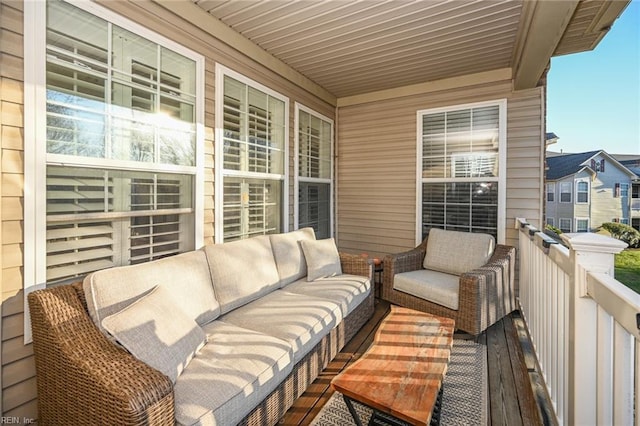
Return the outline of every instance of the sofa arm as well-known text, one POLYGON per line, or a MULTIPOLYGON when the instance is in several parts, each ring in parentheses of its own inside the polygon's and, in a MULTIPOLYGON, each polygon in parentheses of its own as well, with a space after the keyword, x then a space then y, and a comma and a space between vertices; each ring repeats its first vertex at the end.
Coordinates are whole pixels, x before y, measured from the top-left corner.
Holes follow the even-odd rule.
POLYGON ((90 319, 82 302, 82 291, 80 285, 67 285, 30 293, 28 297, 31 320, 37 379, 39 424, 72 425, 82 424, 105 425, 174 425, 174 396, 171 382, 165 375, 143 363, 110 341, 101 333, 90 319))
POLYGON ((373 284, 373 261, 360 255, 349 254, 340 252, 339 255, 341 264, 342 272, 346 274, 358 275, 367 277, 373 284))
POLYGON ((459 300, 459 314, 456 327, 476 335, 480 333, 500 319, 517 308, 515 290, 515 247, 503 245, 497 245, 493 254, 487 263, 481 267, 460 275, 459 300))

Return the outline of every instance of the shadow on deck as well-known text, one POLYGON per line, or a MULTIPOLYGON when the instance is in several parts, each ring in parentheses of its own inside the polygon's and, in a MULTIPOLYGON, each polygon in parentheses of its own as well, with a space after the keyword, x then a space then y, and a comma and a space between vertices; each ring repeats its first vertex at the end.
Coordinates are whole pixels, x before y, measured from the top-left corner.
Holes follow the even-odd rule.
MULTIPOLYGON (((524 322, 517 311, 498 322, 479 337, 478 341, 487 347, 488 380, 489 388, 489 425, 555 425, 556 420, 542 380, 536 369, 536 361, 524 322)), ((373 316, 336 357, 300 398, 294 404, 279 424, 288 425, 307 425, 313 420, 333 394, 329 387, 331 379, 348 365, 364 353, 373 340, 373 336, 381 321, 389 311, 389 302, 376 300, 376 308, 373 316)))

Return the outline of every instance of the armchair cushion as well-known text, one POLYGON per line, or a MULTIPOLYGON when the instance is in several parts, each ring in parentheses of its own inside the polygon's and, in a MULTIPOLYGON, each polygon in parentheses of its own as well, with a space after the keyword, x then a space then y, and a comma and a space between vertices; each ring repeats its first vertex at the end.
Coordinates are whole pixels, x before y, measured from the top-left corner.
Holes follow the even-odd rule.
POLYGON ((134 356, 169 377, 174 384, 177 378, 196 353, 205 345, 206 337, 204 332, 195 321, 187 316, 171 299, 171 293, 162 286, 157 286, 152 291, 121 311, 106 318, 101 322, 105 329, 134 356))
POLYGON ((436 228, 432 228, 429 232, 427 243, 426 253, 423 264, 424 268, 449 274, 458 275, 467 272, 485 265, 490 258, 495 248, 495 240, 492 235, 486 234, 444 230, 436 228))
POLYGON ((458 310, 459 302, 459 276, 431 270, 422 269, 413 271, 396 274, 394 278, 393 287, 394 289, 438 304, 454 310, 458 310))
POLYGON ((333 238, 318 240, 313 241, 307 240, 300 241, 301 246, 306 260, 307 268, 307 281, 314 281, 318 279, 334 276, 342 274, 340 256, 333 238))

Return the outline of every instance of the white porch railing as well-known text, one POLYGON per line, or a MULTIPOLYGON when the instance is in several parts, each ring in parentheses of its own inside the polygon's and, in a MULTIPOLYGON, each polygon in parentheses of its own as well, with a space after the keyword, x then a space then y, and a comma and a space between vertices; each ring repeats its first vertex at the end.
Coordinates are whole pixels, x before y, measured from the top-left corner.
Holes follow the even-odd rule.
POLYGON ((625 248, 626 244, 612 238, 590 233, 562 234, 562 238, 569 249, 531 226, 522 218, 515 222, 519 229, 520 301, 522 314, 527 324, 547 388, 560 424, 571 425, 640 425, 640 413, 633 407, 640 407, 640 295, 614 279, 614 255, 625 248))

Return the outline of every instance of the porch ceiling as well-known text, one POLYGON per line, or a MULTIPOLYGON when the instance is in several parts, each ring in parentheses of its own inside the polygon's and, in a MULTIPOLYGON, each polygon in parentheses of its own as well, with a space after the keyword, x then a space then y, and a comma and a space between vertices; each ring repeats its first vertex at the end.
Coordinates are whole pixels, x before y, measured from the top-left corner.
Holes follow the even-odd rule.
POLYGON ((549 56, 593 49, 629 1, 575 0, 556 2, 509 0, 478 1, 336 0, 332 1, 266 0, 191 0, 200 8, 271 55, 339 98, 384 90, 453 77, 507 68, 513 69, 516 87, 535 86, 547 65, 549 56))

